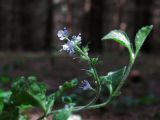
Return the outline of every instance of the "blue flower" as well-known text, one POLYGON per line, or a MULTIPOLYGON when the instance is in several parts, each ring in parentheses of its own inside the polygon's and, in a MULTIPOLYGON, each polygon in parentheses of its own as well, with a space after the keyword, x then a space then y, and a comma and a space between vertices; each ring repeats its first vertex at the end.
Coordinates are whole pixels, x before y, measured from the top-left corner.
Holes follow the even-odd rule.
POLYGON ((81 85, 80 88, 83 88, 81 89, 86 90, 93 89, 90 84, 87 80, 83 80, 81 85))
POLYGON ((81 43, 81 34, 77 35, 79 36, 72 36, 72 39, 71 40, 76 42, 77 43, 81 43))
POLYGON ((68 29, 67 31, 65 27, 63 30, 59 30, 57 34, 57 36, 58 36, 60 40, 65 40, 64 43, 66 44, 62 45, 62 49, 59 51, 63 51, 62 50, 67 52, 67 53, 71 55, 75 54, 75 51, 74 46, 76 46, 77 44, 77 46, 81 44, 81 34, 80 34, 76 36, 72 36, 72 38, 71 39, 67 38, 69 37, 68 29))
POLYGON ((62 46, 62 50, 63 50, 70 54, 71 55, 75 53, 74 46, 75 43, 72 41, 67 41, 67 43, 63 45, 62 46))
POLYGON ((58 36, 60 40, 64 40, 64 39, 68 38, 69 35, 68 30, 67 31, 65 27, 64 30, 59 30, 57 34, 57 36, 58 36))
POLYGON ((64 107, 65 109, 69 109, 69 105, 67 104, 65 104, 64 107))

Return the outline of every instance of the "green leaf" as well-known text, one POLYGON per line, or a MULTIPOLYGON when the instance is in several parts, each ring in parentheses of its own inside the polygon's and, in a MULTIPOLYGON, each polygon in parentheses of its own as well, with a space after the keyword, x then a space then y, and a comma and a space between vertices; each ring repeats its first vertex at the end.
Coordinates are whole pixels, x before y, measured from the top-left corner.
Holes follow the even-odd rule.
POLYGON ((4 106, 4 103, 1 99, 0 101, 0 114, 3 110, 4 106))
POLYGON ((47 110, 46 111, 46 113, 52 112, 51 111, 56 99, 61 95, 62 95, 63 92, 67 90, 71 89, 77 85, 78 84, 78 80, 76 79, 71 80, 69 83, 68 81, 66 82, 62 85, 60 85, 58 90, 50 95, 50 96, 47 97, 46 106, 47 110))
POLYGON ((60 111, 56 114, 53 114, 53 120, 67 120, 71 114, 71 110, 69 109, 64 109, 60 111))
POLYGON ((62 99, 63 102, 66 103, 72 103, 73 102, 71 97, 69 96, 63 96, 62 99))
POLYGON ((0 90, 0 100, 1 100, 6 103, 8 103, 11 95, 13 93, 10 91, 6 91, 0 90))
POLYGON ((31 77, 33 76, 25 78, 23 77, 19 78, 18 80, 13 83, 12 88, 13 93, 11 97, 11 101, 13 101, 13 102, 16 106, 20 106, 21 104, 30 105, 34 106, 39 107, 43 110, 46 111, 46 95, 45 97, 46 91, 46 86, 44 84, 37 82, 36 81, 36 77, 31 77))
POLYGON ((0 113, 3 112, 4 106, 4 104, 9 102, 10 98, 10 97, 12 93, 11 91, 6 91, 0 90, 0 113))
POLYGON ((117 42, 121 45, 127 48, 130 54, 130 59, 134 59, 134 55, 132 47, 128 37, 126 33, 120 30, 114 30, 110 32, 101 39, 104 40, 113 40, 117 42))
POLYGON ((113 89, 115 89, 122 79, 125 74, 126 68, 126 67, 123 68, 113 72, 109 72, 107 76, 107 78, 109 81, 113 81, 112 82, 113 89))
POLYGON ((87 75, 91 77, 96 78, 96 76, 93 68, 88 69, 90 70, 86 70, 87 75))
POLYGON ((70 89, 74 87, 78 84, 78 80, 76 79, 71 80, 70 82, 66 81, 63 85, 59 86, 59 92, 62 92, 66 90, 70 89))
POLYGON ((146 26, 141 28, 137 33, 135 39, 136 55, 137 55, 145 40, 151 31, 153 27, 153 25, 149 25, 151 26, 146 26))
POLYGON ((25 115, 20 115, 18 120, 29 120, 27 116, 25 115))
POLYGON ((46 106, 46 110, 47 108, 46 113, 46 114, 50 113, 55 102, 56 94, 54 93, 52 94, 51 95, 47 97, 46 106))
POLYGON ((20 112, 24 112, 30 109, 30 108, 34 108, 33 107, 32 105, 28 105, 20 104, 22 105, 18 106, 20 112))
POLYGON ((100 78, 101 84, 102 84, 108 87, 108 88, 111 94, 113 90, 114 91, 122 79, 125 74, 126 68, 126 67, 123 68, 113 72, 109 72, 106 76, 101 76, 100 78))
POLYGON ((92 65, 96 65, 100 63, 98 57, 96 58, 91 58, 92 65))

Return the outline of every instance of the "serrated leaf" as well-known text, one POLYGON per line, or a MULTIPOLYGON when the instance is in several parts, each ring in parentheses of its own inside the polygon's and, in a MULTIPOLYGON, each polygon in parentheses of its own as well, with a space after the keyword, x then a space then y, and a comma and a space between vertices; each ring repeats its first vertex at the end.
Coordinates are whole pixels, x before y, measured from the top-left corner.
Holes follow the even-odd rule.
POLYGON ((132 47, 128 37, 126 33, 120 30, 114 30, 110 32, 101 39, 104 40, 113 40, 117 42, 121 45, 127 48, 130 54, 130 58, 133 59, 134 57, 134 55, 132 47))
POLYGON ((153 25, 149 25, 151 26, 146 26, 141 28, 137 33, 135 39, 136 55, 137 55, 145 40, 151 31, 153 27, 153 25))

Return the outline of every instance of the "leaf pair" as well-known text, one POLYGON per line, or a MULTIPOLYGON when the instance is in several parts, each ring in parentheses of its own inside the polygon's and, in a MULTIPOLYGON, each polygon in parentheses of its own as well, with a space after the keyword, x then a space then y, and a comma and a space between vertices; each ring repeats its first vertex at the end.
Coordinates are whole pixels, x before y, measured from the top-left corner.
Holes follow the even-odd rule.
MULTIPOLYGON (((102 38, 102 40, 112 40, 127 48, 129 52, 130 56, 130 64, 132 65, 140 50, 140 49, 142 46, 145 40, 149 34, 153 27, 153 25, 149 25, 151 26, 146 26, 141 28, 137 33, 135 39, 135 44, 134 42, 135 49, 134 51, 133 46, 131 42, 130 42, 128 37, 126 33, 121 31, 122 30, 114 30, 112 31, 102 38)), ((122 80, 124 76, 128 76, 128 74, 130 70, 130 69, 127 68, 128 69, 126 73, 126 68, 125 66, 124 68, 113 72, 109 72, 108 75, 104 76, 101 76, 101 84, 107 85, 106 86, 109 90, 111 96, 112 94, 112 93, 120 83, 122 80)))

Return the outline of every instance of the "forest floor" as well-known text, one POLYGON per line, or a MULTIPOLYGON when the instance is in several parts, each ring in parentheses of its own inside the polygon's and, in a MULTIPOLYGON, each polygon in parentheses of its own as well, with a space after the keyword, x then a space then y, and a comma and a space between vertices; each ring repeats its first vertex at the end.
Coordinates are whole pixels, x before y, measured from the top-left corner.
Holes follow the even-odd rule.
MULTIPOLYGON (((138 58, 126 83, 123 87, 122 91, 122 95, 112 104, 104 108, 98 110, 84 111, 80 113, 76 113, 82 115, 83 120, 160 120, 160 86, 159 88, 160 82, 160 56, 152 54, 146 55, 148 54, 141 54, 138 58)), ((86 69, 86 63, 80 63, 77 59, 73 59, 65 55, 59 55, 51 56, 48 54, 42 52, 40 53, 12 53, 14 54, 8 53, 0 53, 0 78, 1 82, 4 82, 4 86, 9 89, 9 84, 7 83, 7 79, 11 81, 18 76, 22 76, 35 75, 39 78, 39 80, 44 82, 48 85, 49 93, 57 89, 59 85, 65 81, 69 81, 73 78, 78 78, 81 82, 81 80, 85 79, 85 73, 80 69, 86 69)), ((107 72, 118 69, 123 67, 123 66, 128 64, 128 58, 127 54, 123 53, 118 54, 114 53, 105 53, 101 54, 98 54, 99 58, 104 62, 100 64, 97 67, 99 74, 103 75, 107 74, 107 72)), ((36 116, 40 114, 40 113, 36 111, 30 114, 31 120, 36 120, 36 116)))

